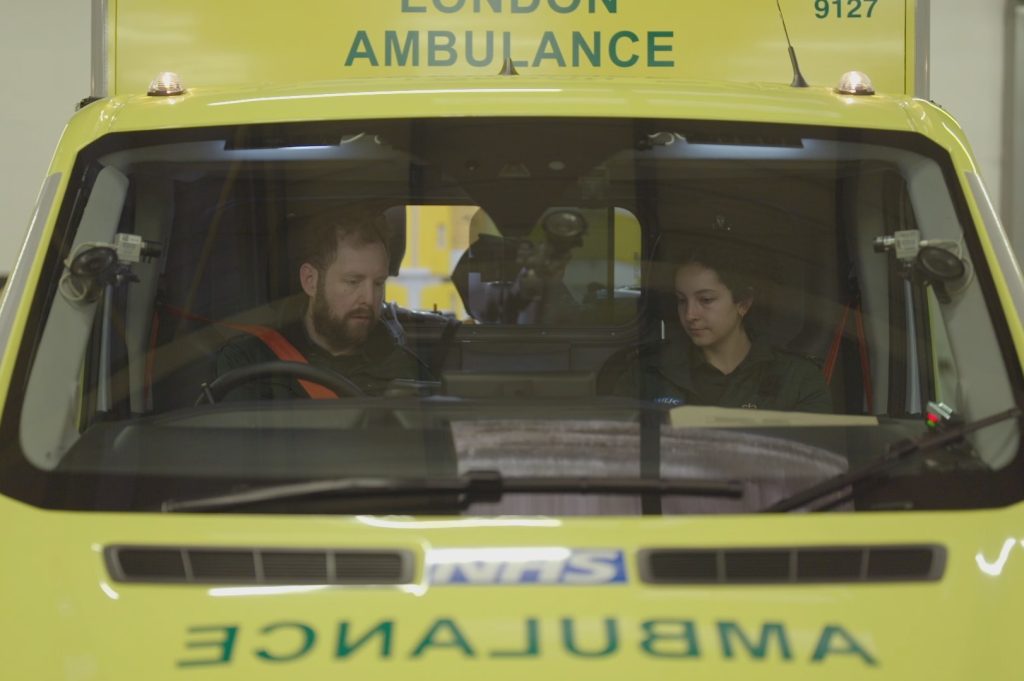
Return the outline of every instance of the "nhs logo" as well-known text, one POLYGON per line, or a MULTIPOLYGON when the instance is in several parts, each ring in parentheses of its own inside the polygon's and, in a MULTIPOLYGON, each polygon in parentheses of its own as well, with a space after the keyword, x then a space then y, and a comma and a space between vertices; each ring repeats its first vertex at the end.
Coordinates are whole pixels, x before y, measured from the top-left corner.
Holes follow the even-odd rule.
POLYGON ((624 551, 611 549, 573 549, 557 547, 468 549, 433 549, 428 552, 426 568, 428 583, 432 585, 606 585, 627 583, 624 551))

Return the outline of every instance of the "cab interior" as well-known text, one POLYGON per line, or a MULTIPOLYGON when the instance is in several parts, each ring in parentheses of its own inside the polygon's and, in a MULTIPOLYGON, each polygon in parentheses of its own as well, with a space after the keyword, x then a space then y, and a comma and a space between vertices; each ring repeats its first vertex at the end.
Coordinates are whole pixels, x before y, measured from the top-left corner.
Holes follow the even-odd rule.
POLYGON ((58 452, 92 424, 194 410, 204 385, 213 379, 217 352, 246 324, 280 325, 302 300, 297 273, 306 218, 352 204, 369 205, 386 215, 391 274, 385 321, 432 370, 429 385, 396 387, 395 397, 437 397, 476 401, 525 401, 558 414, 574 405, 614 404, 637 397, 612 394, 616 379, 643 348, 683 336, 670 283, 673 263, 695 243, 714 242, 748 253, 746 263, 759 281, 750 330, 770 344, 813 360, 827 375, 836 415, 919 416, 930 396, 962 393, 951 347, 958 344, 927 283, 914 278, 877 242, 896 233, 919 228, 963 245, 953 206, 921 199, 943 176, 926 163, 846 133, 816 129, 804 136, 788 126, 662 121, 501 119, 473 121, 374 121, 182 131, 102 139, 78 162, 84 188, 65 216, 58 249, 64 265, 83 248, 132 235, 153 246, 153 255, 131 264, 124 279, 83 303, 54 292, 38 355, 60 358, 34 367, 27 383, 27 412, 52 410, 55 391, 73 416, 41 440, 39 451, 58 452), (479 302, 502 300, 517 275, 527 268, 557 270, 563 306, 533 315, 479 302))

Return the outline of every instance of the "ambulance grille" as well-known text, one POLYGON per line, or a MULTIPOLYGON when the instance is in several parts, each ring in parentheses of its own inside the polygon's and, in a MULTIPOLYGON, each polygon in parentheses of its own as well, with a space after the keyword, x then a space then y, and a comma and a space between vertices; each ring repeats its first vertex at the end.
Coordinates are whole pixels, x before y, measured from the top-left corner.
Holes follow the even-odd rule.
POLYGON ((116 582, 263 585, 378 585, 407 584, 412 582, 415 562, 411 552, 399 550, 340 550, 263 548, 257 549, 186 547, 111 546, 106 548, 105 556, 109 573, 116 582))
POLYGON ((938 545, 909 546, 806 547, 761 549, 658 549, 644 550, 639 553, 640 576, 643 581, 654 584, 784 584, 934 581, 942 579, 946 561, 946 549, 938 545))

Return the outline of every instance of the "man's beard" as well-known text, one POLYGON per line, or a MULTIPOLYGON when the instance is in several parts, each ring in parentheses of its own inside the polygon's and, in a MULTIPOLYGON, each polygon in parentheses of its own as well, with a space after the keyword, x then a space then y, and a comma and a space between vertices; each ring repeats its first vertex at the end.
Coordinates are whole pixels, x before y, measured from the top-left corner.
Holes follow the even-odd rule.
POLYGON ((343 317, 339 318, 332 314, 327 303, 322 276, 318 282, 316 294, 312 303, 312 315, 313 329, 328 343, 330 351, 339 352, 351 350, 365 343, 370 330, 376 322, 376 314, 370 307, 358 308, 350 311, 343 317), (356 313, 369 315, 370 323, 364 326, 360 325, 357 332, 353 333, 349 327, 349 319, 356 313))

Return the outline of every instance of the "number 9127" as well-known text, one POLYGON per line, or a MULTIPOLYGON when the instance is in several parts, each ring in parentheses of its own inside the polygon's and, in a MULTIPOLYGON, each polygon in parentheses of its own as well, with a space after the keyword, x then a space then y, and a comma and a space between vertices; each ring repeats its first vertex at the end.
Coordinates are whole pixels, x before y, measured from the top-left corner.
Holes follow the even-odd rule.
POLYGON ((871 18, 878 0, 814 0, 816 18, 823 19, 830 17, 855 19, 860 18, 871 18))

